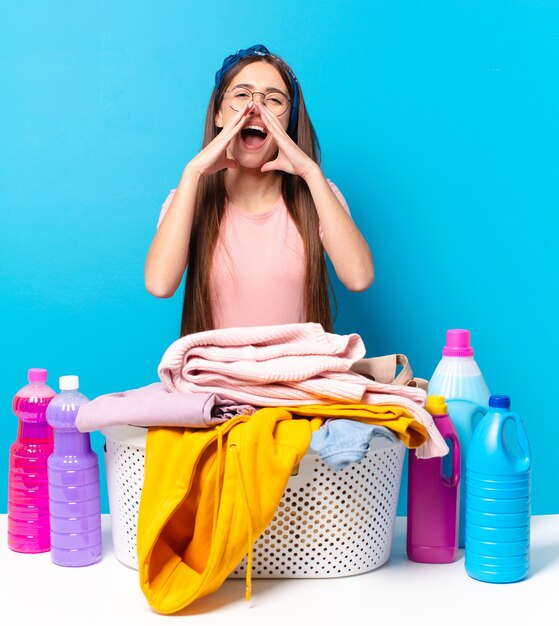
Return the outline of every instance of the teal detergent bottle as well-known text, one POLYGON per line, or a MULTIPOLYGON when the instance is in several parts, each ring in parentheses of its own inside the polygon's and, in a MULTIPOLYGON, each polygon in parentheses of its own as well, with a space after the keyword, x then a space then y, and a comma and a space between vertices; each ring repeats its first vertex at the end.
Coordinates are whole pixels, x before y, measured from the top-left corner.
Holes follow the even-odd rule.
POLYGON ((448 413, 457 431, 461 451, 459 521, 458 547, 465 548, 465 514, 467 487, 465 483, 467 453, 474 430, 486 413, 490 393, 482 373, 474 357, 474 351, 470 343, 470 330, 452 329, 446 331, 446 343, 442 351, 442 357, 428 383, 429 395, 443 395, 447 405, 448 413))

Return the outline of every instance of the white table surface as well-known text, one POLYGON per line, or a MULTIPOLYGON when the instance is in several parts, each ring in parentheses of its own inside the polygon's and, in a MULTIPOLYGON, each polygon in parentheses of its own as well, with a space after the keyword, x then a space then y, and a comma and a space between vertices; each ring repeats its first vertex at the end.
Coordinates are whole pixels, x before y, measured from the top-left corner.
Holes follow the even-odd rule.
POLYGON ((137 572, 121 564, 113 554, 109 515, 103 515, 103 558, 98 564, 83 568, 65 568, 52 564, 49 553, 28 555, 11 552, 7 546, 7 515, 0 515, 0 595, 3 624, 74 626, 91 624, 140 626, 178 619, 194 624, 217 624, 225 626, 310 625, 375 626, 402 623, 435 626, 441 625, 496 626, 559 626, 559 515, 531 517, 531 569, 528 577, 519 583, 500 585, 477 582, 466 575, 462 550, 454 564, 428 565, 409 562, 405 548, 405 517, 397 518, 390 559, 385 565, 369 573, 337 579, 254 579, 251 602, 244 601, 244 580, 227 580, 216 593, 196 601, 177 616, 159 615, 149 607, 140 589, 137 572))

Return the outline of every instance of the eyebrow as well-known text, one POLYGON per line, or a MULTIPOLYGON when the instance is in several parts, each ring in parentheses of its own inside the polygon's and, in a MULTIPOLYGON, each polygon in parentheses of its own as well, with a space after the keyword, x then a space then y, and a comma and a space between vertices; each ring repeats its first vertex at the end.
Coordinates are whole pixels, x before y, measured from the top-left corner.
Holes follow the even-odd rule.
MULTIPOLYGON (((282 90, 275 87, 267 87, 266 89, 266 93, 273 92, 278 92, 286 96, 287 98, 287 94, 283 91, 282 90)), ((243 84, 238 84, 233 86, 232 88, 243 88, 254 89, 254 85, 245 83, 241 83, 243 84)))

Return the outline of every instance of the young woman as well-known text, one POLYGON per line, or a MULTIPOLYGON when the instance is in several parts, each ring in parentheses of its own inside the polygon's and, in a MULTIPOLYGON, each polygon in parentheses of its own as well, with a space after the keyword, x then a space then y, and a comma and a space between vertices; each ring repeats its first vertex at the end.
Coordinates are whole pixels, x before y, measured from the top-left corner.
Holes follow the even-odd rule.
POLYGON ((373 262, 369 248, 350 216, 345 201, 335 185, 325 178, 320 168, 318 140, 305 108, 302 92, 294 73, 286 63, 263 46, 257 45, 227 57, 217 74, 207 113, 202 149, 185 167, 178 187, 169 194, 162 208, 158 228, 148 252, 145 268, 146 290, 158 297, 171 297, 179 286, 188 266, 180 335, 217 328, 279 324, 314 321, 332 333, 325 250, 341 282, 353 292, 369 288, 374 278, 373 262))

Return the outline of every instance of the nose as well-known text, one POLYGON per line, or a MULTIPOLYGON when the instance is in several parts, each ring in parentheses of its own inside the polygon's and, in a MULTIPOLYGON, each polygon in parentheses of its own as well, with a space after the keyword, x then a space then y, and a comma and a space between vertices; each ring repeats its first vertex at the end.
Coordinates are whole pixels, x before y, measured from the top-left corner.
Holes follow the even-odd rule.
MULTIPOLYGON (((256 106, 256 103, 253 96, 251 103, 251 105, 248 112, 248 115, 253 116, 251 115, 256 115, 258 114, 258 110, 256 106)), ((264 103, 263 98, 261 104, 265 106, 264 103)))
POLYGON ((260 92, 253 92, 252 95, 252 101, 255 102, 256 102, 256 96, 260 96, 260 103, 265 106, 265 94, 260 92))

